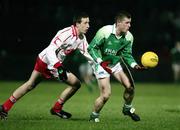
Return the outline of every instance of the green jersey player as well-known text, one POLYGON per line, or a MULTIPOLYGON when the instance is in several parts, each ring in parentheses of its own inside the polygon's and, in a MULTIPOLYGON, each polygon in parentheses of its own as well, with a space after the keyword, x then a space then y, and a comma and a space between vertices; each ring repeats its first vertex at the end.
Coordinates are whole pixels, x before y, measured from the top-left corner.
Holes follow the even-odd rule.
POLYGON ((100 88, 100 95, 95 101, 95 103, 93 111, 90 116, 90 120, 95 122, 99 122, 99 114, 104 105, 109 98, 111 94, 110 75, 112 75, 121 83, 122 83, 125 89, 123 97, 125 101, 122 112, 126 115, 130 116, 134 121, 139 121, 140 117, 136 114, 134 112, 135 109, 132 106, 132 102, 134 95, 134 87, 132 83, 130 81, 128 77, 123 70, 120 63, 122 62, 122 57, 126 63, 130 66, 135 69, 141 70, 145 68, 140 66, 136 63, 136 62, 132 55, 132 53, 133 35, 129 32, 129 29, 131 25, 131 15, 125 11, 121 11, 116 15, 115 20, 115 24, 113 25, 108 25, 103 27, 99 29, 92 41, 90 43, 88 49, 89 54, 90 54, 96 63, 94 66, 94 72, 96 77, 98 81, 98 84, 100 88))

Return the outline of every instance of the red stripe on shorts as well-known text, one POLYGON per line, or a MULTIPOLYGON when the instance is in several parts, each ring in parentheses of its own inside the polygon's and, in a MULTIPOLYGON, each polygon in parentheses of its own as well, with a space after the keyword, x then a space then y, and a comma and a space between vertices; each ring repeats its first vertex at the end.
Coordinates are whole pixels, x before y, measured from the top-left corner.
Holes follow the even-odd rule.
POLYGON ((48 69, 47 68, 47 64, 42 61, 39 57, 37 57, 36 62, 34 67, 34 71, 35 70, 41 73, 42 73, 43 77, 48 79, 52 77, 52 75, 48 69))

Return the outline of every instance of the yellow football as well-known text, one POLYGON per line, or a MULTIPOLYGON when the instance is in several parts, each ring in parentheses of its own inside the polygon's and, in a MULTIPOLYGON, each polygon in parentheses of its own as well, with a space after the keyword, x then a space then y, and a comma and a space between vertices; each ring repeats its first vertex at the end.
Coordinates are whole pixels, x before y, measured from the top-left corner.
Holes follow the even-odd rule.
POLYGON ((147 52, 146 52, 142 55, 141 60, 142 65, 145 67, 152 68, 157 66, 158 64, 159 59, 157 54, 155 52, 149 51, 147 52))

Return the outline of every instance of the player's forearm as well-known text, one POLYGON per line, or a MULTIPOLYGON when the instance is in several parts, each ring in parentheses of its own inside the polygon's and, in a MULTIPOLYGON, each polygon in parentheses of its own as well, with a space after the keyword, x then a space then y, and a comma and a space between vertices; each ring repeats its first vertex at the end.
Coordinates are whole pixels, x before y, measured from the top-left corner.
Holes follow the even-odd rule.
POLYGON ((95 62, 100 63, 102 60, 100 54, 99 54, 97 49, 92 48, 88 48, 88 51, 91 56, 95 62))
POLYGON ((123 58, 127 64, 133 68, 134 68, 135 65, 137 65, 137 63, 132 56, 133 55, 126 55, 124 56, 123 57, 123 58))

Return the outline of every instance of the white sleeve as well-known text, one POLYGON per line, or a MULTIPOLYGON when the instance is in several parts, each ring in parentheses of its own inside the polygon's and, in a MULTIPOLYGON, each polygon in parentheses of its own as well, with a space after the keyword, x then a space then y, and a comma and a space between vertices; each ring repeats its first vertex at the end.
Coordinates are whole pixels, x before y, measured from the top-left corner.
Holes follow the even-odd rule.
POLYGON ((59 59, 57 58, 56 51, 58 48, 56 45, 50 44, 47 49, 46 52, 47 58, 50 64, 50 66, 51 66, 55 67, 53 66, 59 62, 60 63, 59 59))
POLYGON ((88 41, 87 43, 86 37, 82 44, 81 43, 78 47, 79 51, 83 54, 81 55, 84 55, 86 59, 90 62, 94 60, 93 59, 90 55, 87 50, 88 46, 88 41))
POLYGON ((69 39, 71 35, 69 34, 68 36, 67 33, 68 32, 61 34, 60 30, 52 40, 49 46, 48 47, 46 54, 47 54, 47 58, 49 62, 50 66, 55 67, 55 68, 59 67, 59 66, 62 62, 58 56, 57 56, 59 52, 55 52, 58 51, 62 51, 60 50, 63 43, 64 44, 62 41, 64 41, 64 39, 68 40, 68 37, 69 39))

